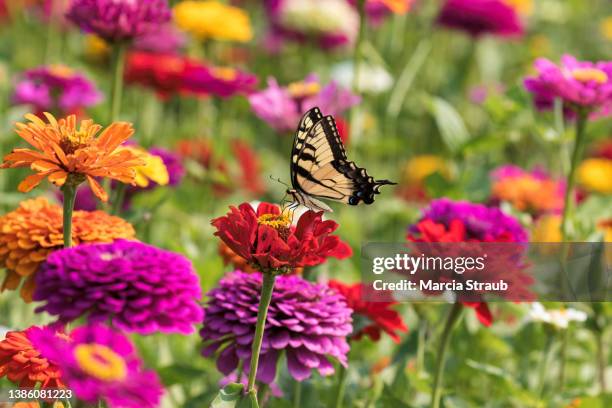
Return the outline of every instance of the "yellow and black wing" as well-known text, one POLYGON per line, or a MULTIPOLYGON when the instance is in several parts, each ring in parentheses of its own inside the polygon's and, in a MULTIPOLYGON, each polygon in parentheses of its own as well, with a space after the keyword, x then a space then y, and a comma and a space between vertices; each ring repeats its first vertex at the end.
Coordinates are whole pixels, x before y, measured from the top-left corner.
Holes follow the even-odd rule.
POLYGON ((394 183, 388 180, 374 180, 364 168, 357 167, 354 162, 347 160, 346 153, 334 120, 332 116, 323 116, 318 108, 313 108, 306 113, 301 120, 295 137, 291 160, 291 180, 294 189, 303 194, 313 197, 335 200, 352 205, 356 205, 360 203, 370 204, 374 202, 374 195, 379 193, 380 186, 394 183))

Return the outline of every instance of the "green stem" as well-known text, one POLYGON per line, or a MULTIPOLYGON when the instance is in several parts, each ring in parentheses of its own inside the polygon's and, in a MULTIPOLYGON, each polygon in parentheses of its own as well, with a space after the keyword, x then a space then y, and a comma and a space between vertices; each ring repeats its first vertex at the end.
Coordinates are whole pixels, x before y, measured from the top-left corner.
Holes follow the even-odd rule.
POLYGON ((122 208, 125 197, 127 185, 123 183, 119 183, 116 188, 113 201, 111 204, 112 205, 111 214, 113 215, 117 215, 121 213, 122 208))
POLYGON ((271 300, 276 276, 272 273, 264 273, 259 306, 258 311, 258 315, 252 347, 250 366, 247 389, 253 404, 257 404, 257 392, 255 388, 255 384, 257 371, 265 327, 268 310, 271 300))
POLYGON ((537 384, 536 395, 542 398, 545 387, 546 378, 548 371, 548 367, 552 356, 554 340, 554 333, 547 333, 547 338, 545 346, 542 352, 542 356, 539 365, 538 382, 537 384))
POLYGON ((598 378, 600 385, 600 394, 604 394, 607 392, 606 375, 607 360, 606 357, 606 349, 604 341, 603 331, 599 330, 595 333, 597 341, 597 354, 598 378))
POLYGON ((339 370, 338 379, 338 384, 336 396, 335 408, 343 408, 343 402, 346 388, 347 380, 347 368, 341 365, 339 370))
POLYGON ((301 390, 302 386, 300 381, 295 381, 294 388, 293 408, 300 408, 301 404, 301 390))
POLYGON ((110 107, 110 115, 109 122, 113 122, 117 120, 120 113, 122 96, 123 86, 123 80, 127 45, 124 43, 117 43, 114 48, 114 55, 113 62, 114 74, 112 80, 110 107))
MULTIPOLYGON (((367 19, 366 18, 365 6, 366 0, 358 0, 359 22, 359 29, 354 51, 353 60, 353 74, 352 89, 354 93, 359 93, 359 79, 363 54, 363 43, 366 36, 367 19)), ((359 114, 359 106, 357 105, 351 109, 350 118, 350 128, 351 138, 359 134, 359 129, 357 129, 357 122, 359 114)))
POLYGON ((62 187, 63 197, 63 229, 64 247, 67 248, 71 247, 72 243, 72 217, 76 195, 77 186, 71 183, 67 183, 62 187))
POLYGON ((569 331, 571 326, 567 326, 569 327, 563 331, 562 335, 560 355, 560 360, 559 377, 558 381, 559 385, 558 391, 561 392, 564 387, 566 375, 566 367, 567 353, 569 342, 569 331))
POLYGON ((579 162, 583 155, 586 123, 588 119, 588 113, 584 111, 580 111, 576 119, 575 141, 569 170, 566 181, 566 187, 562 217, 561 228, 563 242, 568 241, 571 231, 569 229, 573 216, 574 196, 574 190, 576 179, 576 170, 579 162))
POLYGON ((447 317, 445 325, 440 342, 438 353, 438 358, 436 364, 431 403, 432 408, 439 408, 442 394, 442 385, 444 368, 446 360, 446 356, 452 332, 459 320, 463 307, 461 303, 457 302, 453 304, 453 305, 447 317))

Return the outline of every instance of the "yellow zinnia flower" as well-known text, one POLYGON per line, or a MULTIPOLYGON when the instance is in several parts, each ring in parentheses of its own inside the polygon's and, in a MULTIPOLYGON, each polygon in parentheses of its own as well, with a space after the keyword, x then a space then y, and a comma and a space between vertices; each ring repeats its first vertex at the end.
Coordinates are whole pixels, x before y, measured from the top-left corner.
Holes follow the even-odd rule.
POLYGON ((583 161, 577 169, 577 175, 579 183, 585 188, 590 191, 605 194, 612 194, 612 160, 604 158, 590 158, 583 161))
POLYGON ((417 184, 422 182, 429 176, 437 172, 446 178, 450 178, 450 170, 445 160, 439 156, 431 155, 421 155, 411 158, 405 165, 403 174, 404 176, 404 181, 408 184, 417 184))
POLYGON ((600 27, 601 32, 605 39, 612 40, 612 15, 607 17, 601 22, 600 27))
POLYGON ((249 16, 242 9, 224 4, 216 1, 193 1, 189 0, 178 3, 173 9, 175 21, 178 27, 198 38, 202 40, 209 39, 247 42, 251 40, 253 36, 249 16))
POLYGON ((154 155, 139 147, 133 146, 123 146, 118 149, 129 151, 146 164, 134 167, 135 173, 136 173, 134 182, 139 187, 143 188, 148 187, 151 181, 162 186, 169 184, 169 176, 168 171, 161 157, 154 155))
POLYGON ((533 227, 532 232, 532 242, 562 242, 562 237, 561 226, 562 218, 560 215, 552 214, 544 215, 538 218, 533 227))

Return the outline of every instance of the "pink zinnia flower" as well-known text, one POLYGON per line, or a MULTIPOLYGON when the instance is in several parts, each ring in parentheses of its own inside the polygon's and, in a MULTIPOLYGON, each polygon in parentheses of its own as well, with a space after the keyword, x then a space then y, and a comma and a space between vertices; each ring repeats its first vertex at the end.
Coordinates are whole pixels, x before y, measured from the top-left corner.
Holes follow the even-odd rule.
POLYGON ((523 27, 517 11, 503 0, 447 0, 443 6, 437 19, 437 23, 448 28, 460 30, 464 31, 475 37, 487 34, 505 37, 512 36, 519 36, 523 34, 523 27))
POLYGON ((527 90, 533 94, 534 102, 537 108, 543 110, 552 109, 554 101, 557 97, 563 102, 566 114, 573 116, 579 111, 585 111, 593 117, 608 116, 612 110, 612 61, 602 61, 598 62, 580 61, 574 57, 566 54, 562 57, 560 66, 547 59, 541 58, 536 60, 534 65, 538 75, 525 78, 524 84, 527 90))

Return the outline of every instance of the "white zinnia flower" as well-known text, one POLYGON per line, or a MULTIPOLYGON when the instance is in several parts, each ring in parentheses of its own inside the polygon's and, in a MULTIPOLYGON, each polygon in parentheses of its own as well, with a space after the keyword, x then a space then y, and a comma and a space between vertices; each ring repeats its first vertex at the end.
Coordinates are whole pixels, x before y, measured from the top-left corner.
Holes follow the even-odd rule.
MULTIPOLYGON (((361 92, 374 93, 381 93, 390 89, 393 84, 393 78, 384 67, 366 63, 362 63, 359 68, 357 86, 357 90, 361 92)), ((350 89, 352 88, 355 74, 354 65, 351 61, 347 61, 338 64, 332 68, 331 77, 344 87, 350 89)))
POLYGON ((571 308, 548 310, 539 302, 533 302, 528 315, 529 320, 533 321, 546 323, 560 329, 566 329, 572 321, 584 322, 587 318, 587 314, 585 312, 571 308))
POLYGON ((345 0, 286 0, 281 10, 281 16, 280 21, 284 27, 305 33, 318 34, 336 34, 341 33, 347 36, 349 39, 354 40, 358 30, 359 20, 359 16, 355 9, 345 0))

